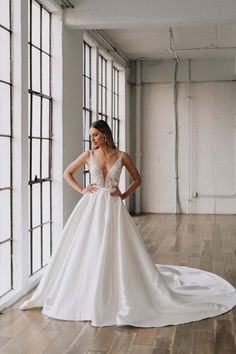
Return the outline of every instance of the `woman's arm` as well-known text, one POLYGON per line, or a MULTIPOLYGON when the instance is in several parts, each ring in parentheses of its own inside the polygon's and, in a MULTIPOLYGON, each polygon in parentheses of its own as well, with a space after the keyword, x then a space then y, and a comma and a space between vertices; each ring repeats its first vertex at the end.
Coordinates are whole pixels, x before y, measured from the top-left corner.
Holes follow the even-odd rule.
POLYGON ((124 152, 122 154, 123 164, 127 169, 129 173, 133 180, 126 191, 123 193, 122 194, 119 188, 120 187, 116 187, 114 192, 111 193, 111 195, 121 197, 122 200, 125 199, 131 195, 135 189, 139 188, 138 187, 141 183, 141 177, 138 170, 137 169, 133 163, 128 153, 124 152))
POLYGON ((82 153, 79 157, 68 165, 63 174, 64 179, 76 190, 81 193, 84 194, 88 191, 91 192, 95 191, 95 186, 94 184, 90 184, 85 188, 82 187, 77 181, 74 177, 73 175, 78 169, 89 161, 89 151, 85 151, 87 152, 82 153))
POLYGON ((124 152, 123 155, 123 163, 124 165, 127 169, 129 173, 133 180, 126 191, 121 195, 121 198, 124 199, 130 196, 133 192, 135 190, 140 186, 141 182, 141 177, 138 170, 137 169, 133 163, 128 153, 124 152))

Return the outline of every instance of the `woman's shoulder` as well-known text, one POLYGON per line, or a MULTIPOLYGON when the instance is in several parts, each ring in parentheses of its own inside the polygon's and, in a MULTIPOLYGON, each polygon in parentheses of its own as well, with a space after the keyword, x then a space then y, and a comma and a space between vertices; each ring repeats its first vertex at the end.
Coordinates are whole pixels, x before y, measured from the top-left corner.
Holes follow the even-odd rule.
POLYGON ((117 150, 118 156, 124 158, 122 159, 129 157, 129 154, 126 152, 121 150, 117 150))
POLYGON ((85 161, 83 162, 88 164, 90 157, 90 150, 85 150, 87 151, 82 152, 80 156, 80 158, 81 158, 85 161))

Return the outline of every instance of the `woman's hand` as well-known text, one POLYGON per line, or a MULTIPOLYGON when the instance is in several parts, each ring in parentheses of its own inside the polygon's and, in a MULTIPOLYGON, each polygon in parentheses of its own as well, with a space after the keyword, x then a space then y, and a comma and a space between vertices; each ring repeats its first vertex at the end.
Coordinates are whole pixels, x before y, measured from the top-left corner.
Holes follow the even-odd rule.
POLYGON ((113 196, 117 196, 121 198, 121 199, 125 199, 123 197, 123 195, 120 190, 118 186, 116 186, 112 188, 111 191, 110 195, 113 196))
POLYGON ((96 192, 98 188, 96 187, 96 183, 92 183, 88 184, 85 188, 83 188, 81 192, 82 194, 86 194, 87 192, 92 193, 96 192))

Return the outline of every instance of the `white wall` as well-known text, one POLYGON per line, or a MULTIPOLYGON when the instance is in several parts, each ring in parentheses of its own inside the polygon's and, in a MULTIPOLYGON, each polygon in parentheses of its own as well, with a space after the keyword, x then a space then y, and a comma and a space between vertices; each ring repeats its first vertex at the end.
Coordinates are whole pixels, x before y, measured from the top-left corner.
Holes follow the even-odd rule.
MULTIPOLYGON (((63 30, 63 172, 67 166, 83 152, 83 110, 83 31, 75 30, 70 30, 64 27, 63 30)), ((64 181, 63 190, 63 202, 64 208, 63 219, 65 223, 73 209, 81 197, 81 194, 74 190, 68 183, 64 181)), ((82 170, 75 175, 80 184, 82 184, 82 170)))
MULTIPOLYGON (((236 198, 231 195, 236 192, 236 173, 235 169, 236 149, 236 134, 235 130, 236 122, 236 83, 232 81, 234 77, 233 72, 234 62, 229 59, 205 60, 192 60, 190 68, 191 83, 188 83, 189 69, 189 61, 180 61, 177 79, 178 97, 177 95, 179 127, 179 187, 181 211, 185 213, 235 213, 236 207, 236 198), (197 192, 198 198, 194 197, 197 192)), ((176 208, 175 185, 176 181, 174 168, 175 146, 173 91, 171 82, 173 74, 173 61, 153 61, 151 62, 143 62, 142 73, 142 163, 141 172, 142 176, 141 203, 143 212, 165 212, 174 213, 176 208)))

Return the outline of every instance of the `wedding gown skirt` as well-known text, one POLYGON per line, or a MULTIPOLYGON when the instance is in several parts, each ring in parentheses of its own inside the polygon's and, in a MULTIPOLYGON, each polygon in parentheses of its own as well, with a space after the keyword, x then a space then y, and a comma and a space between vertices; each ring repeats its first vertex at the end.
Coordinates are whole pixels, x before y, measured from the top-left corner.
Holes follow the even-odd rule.
POLYGON ((75 207, 65 226, 59 243, 52 256, 39 285, 31 298, 21 305, 21 309, 25 309, 38 306, 43 307, 42 312, 47 315, 56 319, 77 321, 82 320, 91 320, 91 326, 126 325, 145 327, 158 327, 168 325, 175 325, 219 315, 231 309, 236 303, 236 291, 230 283, 215 274, 194 268, 180 266, 162 265, 155 264, 147 250, 133 221, 120 198, 111 196, 109 189, 100 187, 97 192, 85 194, 75 207))
POLYGON ((63 320, 91 320, 92 326, 125 325, 131 325, 141 327, 157 327, 180 324, 218 315, 230 310, 236 303, 236 291, 232 285, 222 278, 212 273, 188 267, 155 264, 151 256, 148 252, 134 223, 121 199, 110 195, 110 188, 118 185, 123 164, 123 159, 120 155, 105 178, 93 152, 90 150, 89 167, 92 183, 96 183, 98 190, 94 193, 86 193, 77 204, 71 214, 64 228, 58 245, 54 251, 40 282, 32 297, 21 305, 20 309, 26 309, 34 307, 43 307, 42 312, 51 317, 63 320))

